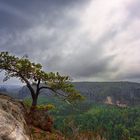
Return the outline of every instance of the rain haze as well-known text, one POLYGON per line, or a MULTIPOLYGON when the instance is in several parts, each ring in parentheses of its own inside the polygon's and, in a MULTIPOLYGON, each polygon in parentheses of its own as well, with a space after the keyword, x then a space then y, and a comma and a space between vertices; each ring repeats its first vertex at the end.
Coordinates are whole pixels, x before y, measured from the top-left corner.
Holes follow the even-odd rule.
MULTIPOLYGON (((33 61, 42 64, 45 71, 59 72, 62 74, 68 75, 75 81, 127 81, 140 82, 140 7, 140 0, 65 0, 21 0, 23 1, 15 0, 0 0, 0 51, 7 51, 20 57, 27 55, 33 61)), ((16 84, 21 83, 15 79, 11 79, 7 84, 16 84)), ((0 84, 3 84, 2 80, 3 78, 3 73, 0 74, 0 84)))

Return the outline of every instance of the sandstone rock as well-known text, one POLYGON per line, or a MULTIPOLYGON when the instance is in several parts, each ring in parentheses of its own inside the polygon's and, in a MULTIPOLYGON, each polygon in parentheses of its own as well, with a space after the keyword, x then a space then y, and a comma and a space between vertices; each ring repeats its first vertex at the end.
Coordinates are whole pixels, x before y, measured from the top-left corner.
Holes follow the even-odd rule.
POLYGON ((22 103, 18 101, 17 101, 10 97, 5 95, 0 94, 0 140, 31 140, 31 139, 28 127, 24 118, 25 109, 22 103))

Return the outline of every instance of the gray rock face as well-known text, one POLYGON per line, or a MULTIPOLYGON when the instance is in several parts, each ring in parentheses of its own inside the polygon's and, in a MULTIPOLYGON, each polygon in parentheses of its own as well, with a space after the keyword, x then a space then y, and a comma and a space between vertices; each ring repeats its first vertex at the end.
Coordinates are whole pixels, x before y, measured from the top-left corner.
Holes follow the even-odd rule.
POLYGON ((0 94, 0 140, 30 140, 29 131, 29 130, 26 123, 24 118, 24 114, 25 110, 23 105, 20 102, 13 99, 11 97, 0 94))

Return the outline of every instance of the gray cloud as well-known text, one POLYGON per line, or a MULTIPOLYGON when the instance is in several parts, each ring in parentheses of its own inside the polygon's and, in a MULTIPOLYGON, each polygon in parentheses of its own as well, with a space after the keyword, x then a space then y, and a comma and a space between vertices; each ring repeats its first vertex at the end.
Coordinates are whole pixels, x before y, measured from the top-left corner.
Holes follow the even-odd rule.
POLYGON ((0 24, 0 51, 8 51, 19 56, 23 56, 24 54, 28 54, 31 60, 42 63, 45 70, 52 71, 58 71, 61 73, 69 75, 75 80, 123 80, 128 79, 133 81, 137 80, 135 74, 140 75, 135 69, 131 71, 131 62, 136 70, 140 66, 140 59, 138 54, 140 43, 139 36, 140 38, 140 33, 138 29, 140 19, 137 13, 139 9, 134 7, 140 4, 139 1, 135 0, 129 3, 127 0, 119 0, 115 3, 110 0, 107 3, 102 0, 87 0, 89 1, 81 0, 56 0, 40 1, 36 0, 26 1, 21 1, 15 0, 15 2, 0 0, 1 5, 0 8, 0 16, 3 20, 0 24), (136 16, 138 17, 131 20, 131 19, 136 16))
POLYGON ((140 18, 140 10, 139 5, 140 7, 140 1, 139 0, 135 0, 135 1, 131 3, 132 4, 127 6, 129 13, 129 15, 132 19, 136 18, 140 18), (130 9, 131 9, 131 10, 130 11, 130 9))

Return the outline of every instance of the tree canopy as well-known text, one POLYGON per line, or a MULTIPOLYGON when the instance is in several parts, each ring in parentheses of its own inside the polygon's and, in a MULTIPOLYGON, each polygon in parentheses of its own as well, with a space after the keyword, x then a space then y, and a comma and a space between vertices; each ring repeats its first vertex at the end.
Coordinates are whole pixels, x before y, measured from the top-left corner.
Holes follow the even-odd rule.
POLYGON ((17 78, 22 82, 26 84, 30 91, 32 99, 32 106, 36 106, 37 104, 38 95, 42 92, 39 92, 43 89, 48 89, 54 92, 56 95, 61 96, 66 100, 68 101, 81 100, 83 97, 76 91, 74 87, 71 83, 69 76, 64 76, 60 75, 57 71, 56 73, 52 72, 46 72, 42 70, 42 65, 38 63, 37 64, 30 61, 27 56, 24 56, 20 58, 14 55, 11 55, 7 52, 1 52, 0 55, 0 67, 1 71, 5 70, 5 77, 2 81, 6 81, 12 77, 16 77, 17 78), (34 90, 33 86, 34 84, 35 88, 34 90))

